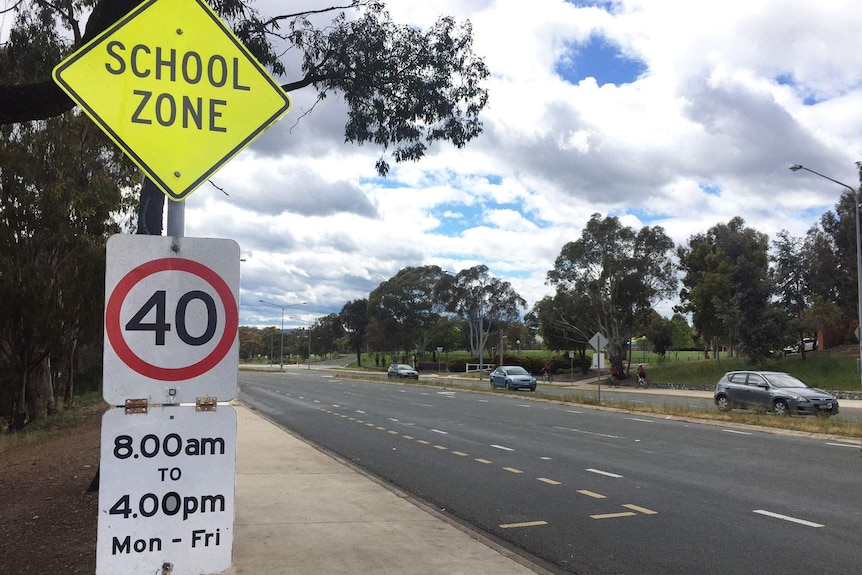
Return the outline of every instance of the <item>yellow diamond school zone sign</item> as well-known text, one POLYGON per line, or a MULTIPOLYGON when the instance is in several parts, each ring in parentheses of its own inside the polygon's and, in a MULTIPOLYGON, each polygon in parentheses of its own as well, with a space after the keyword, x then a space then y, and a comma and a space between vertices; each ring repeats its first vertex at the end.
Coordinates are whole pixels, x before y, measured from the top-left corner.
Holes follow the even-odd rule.
POLYGON ((111 27, 60 63, 53 71, 55 81, 132 159, 170 199, 181 201, 289 110, 290 98, 203 0, 147 0, 111 27))

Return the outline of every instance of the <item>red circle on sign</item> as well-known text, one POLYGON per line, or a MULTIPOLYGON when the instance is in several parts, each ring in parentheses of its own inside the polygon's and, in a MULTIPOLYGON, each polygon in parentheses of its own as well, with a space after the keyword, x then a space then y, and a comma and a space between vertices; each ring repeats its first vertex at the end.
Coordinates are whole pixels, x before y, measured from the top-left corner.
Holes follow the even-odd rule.
POLYGON ((114 289, 107 303, 105 324, 108 338, 118 357, 130 368, 143 376, 163 381, 177 381, 186 380, 202 375, 217 365, 226 355, 232 347, 238 327, 238 310, 236 306, 227 304, 234 301, 232 291, 222 278, 211 269, 195 261, 178 258, 165 258, 147 262, 133 269, 124 276, 114 289), (142 359, 130 348, 123 335, 120 319, 121 308, 127 295, 135 285, 148 276, 162 271, 179 271, 193 274, 201 278, 214 288, 220 299, 226 315, 225 329, 220 341, 208 356, 194 364, 178 368, 167 368, 154 365, 142 359))

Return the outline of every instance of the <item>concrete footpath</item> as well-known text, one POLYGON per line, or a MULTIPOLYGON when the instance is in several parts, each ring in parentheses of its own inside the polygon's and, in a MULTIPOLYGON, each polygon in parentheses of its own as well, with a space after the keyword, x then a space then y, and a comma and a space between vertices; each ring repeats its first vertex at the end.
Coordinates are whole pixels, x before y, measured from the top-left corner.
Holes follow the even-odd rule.
POLYGON ((392 489, 386 487, 306 443, 240 403, 234 402, 238 417, 238 431, 233 566, 225 573, 239 575, 334 575, 338 574, 367 575, 523 575, 548 572, 499 547, 459 528, 392 489))

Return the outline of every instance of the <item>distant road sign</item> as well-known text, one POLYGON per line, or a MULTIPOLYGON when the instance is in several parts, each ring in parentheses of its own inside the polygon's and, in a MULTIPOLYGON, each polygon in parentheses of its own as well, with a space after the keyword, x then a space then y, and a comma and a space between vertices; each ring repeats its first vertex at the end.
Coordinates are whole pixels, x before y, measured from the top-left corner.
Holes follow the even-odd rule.
POLYGON ((607 344, 607 338, 600 333, 598 331, 589 341, 590 345, 597 351, 603 350, 607 344))
POLYGON ((233 240, 167 237, 139 235, 115 235, 108 241, 105 298, 105 339, 103 369, 103 396, 110 405, 123 405, 126 399, 147 399, 149 403, 171 403, 194 402, 198 397, 209 396, 225 402, 237 395, 238 338, 239 246, 233 240))
POLYGON ((96 575, 163 573, 163 564, 171 564, 171 575, 194 575, 223 572, 231 566, 235 501, 234 489, 236 464, 237 414, 231 406, 219 405, 215 412, 198 412, 189 407, 150 408, 146 414, 125 414, 122 408, 107 410, 102 421, 96 575))
POLYGON ((90 42, 61 62, 53 71, 55 82, 112 138, 170 199, 182 200, 290 109, 290 98, 203 0, 147 0, 90 42))

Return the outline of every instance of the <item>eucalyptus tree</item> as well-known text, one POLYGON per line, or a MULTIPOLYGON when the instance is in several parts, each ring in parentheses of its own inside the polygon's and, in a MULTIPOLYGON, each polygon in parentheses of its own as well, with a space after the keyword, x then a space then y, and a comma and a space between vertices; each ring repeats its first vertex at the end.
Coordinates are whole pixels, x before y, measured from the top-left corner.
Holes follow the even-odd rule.
POLYGON ((368 304, 368 300, 364 298, 350 301, 344 305, 339 315, 346 333, 348 341, 352 349, 356 354, 357 365, 361 367, 361 356, 369 323, 368 304))
POLYGON ((104 246, 108 235, 120 231, 112 216, 125 208, 121 190, 136 178, 135 171, 108 139, 80 114, 71 112, 49 120, 0 127, 0 351, 0 363, 16 383, 3 408, 11 409, 17 429, 41 412, 27 400, 31 373, 46 371, 43 362, 52 359, 51 373, 62 372, 66 375, 64 397, 67 404, 73 401, 76 358, 80 343, 97 343, 101 336, 102 299, 92 295, 104 292, 104 246))
POLYGON ((617 217, 603 217, 599 214, 593 214, 585 226, 580 239, 564 245, 547 277, 550 284, 556 287, 558 293, 574 299, 585 297, 589 305, 589 323, 578 327, 584 334, 594 330, 602 333, 608 340, 607 349, 610 362, 621 370, 636 323, 659 301, 675 293, 677 282, 672 258, 674 245, 661 226, 646 226, 637 231, 622 225, 617 217))
MULTIPOLYGON (((804 253, 804 239, 792 236, 785 230, 781 230, 778 234, 778 238, 772 242, 773 252, 770 256, 771 265, 770 275, 775 288, 779 304, 786 314, 788 319, 788 330, 792 336, 787 343, 802 341, 816 326, 807 325, 805 313, 811 303, 811 291, 809 285, 809 271, 804 253)), ((803 347, 802 353, 804 358, 806 353, 803 347)))
POLYGON ((438 266, 403 267, 397 274, 374 289, 368 297, 369 317, 380 326, 389 352, 417 350, 421 355, 439 334, 439 321, 443 308, 436 297, 438 285, 445 274, 438 266))
POLYGON ((681 246, 678 251, 684 287, 680 294, 682 310, 691 312, 694 325, 703 337, 707 346, 711 344, 717 360, 719 339, 724 338, 732 347, 739 344, 753 361, 761 361, 768 352, 780 346, 783 329, 770 301, 774 286, 768 276, 768 239, 766 235, 746 226, 743 218, 735 217, 726 224, 716 224, 704 234, 697 234, 689 238, 687 246, 681 246))
POLYGON ((488 267, 483 264, 459 271, 456 275, 445 274, 440 283, 437 298, 445 305, 446 311, 465 321, 468 327, 471 353, 482 360, 486 343, 492 330, 498 329, 505 323, 519 320, 521 310, 526 307, 526 302, 514 289, 509 282, 491 276, 488 267))

